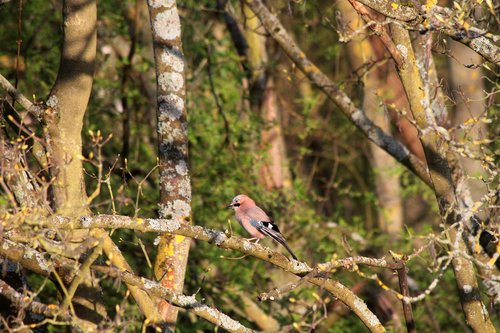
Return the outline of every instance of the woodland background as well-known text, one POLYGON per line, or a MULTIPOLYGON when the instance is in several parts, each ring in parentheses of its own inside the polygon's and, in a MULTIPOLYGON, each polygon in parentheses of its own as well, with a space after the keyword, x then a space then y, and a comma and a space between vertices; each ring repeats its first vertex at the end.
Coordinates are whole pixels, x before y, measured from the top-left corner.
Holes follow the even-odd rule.
POLYGON ((306 332, 416 332, 494 332, 499 324, 500 306, 498 224, 499 95, 499 4, 491 1, 378 2, 373 0, 301 1, 147 1, 83 1, 1 0, 0 4, 1 148, 0 208, 1 222, 0 331, 62 332, 69 326, 76 331, 142 331, 154 327, 184 332, 227 331, 306 332), (237 237, 249 237, 225 207, 236 194, 247 193, 272 216, 303 264, 286 259, 283 249, 269 240, 253 245, 237 237))

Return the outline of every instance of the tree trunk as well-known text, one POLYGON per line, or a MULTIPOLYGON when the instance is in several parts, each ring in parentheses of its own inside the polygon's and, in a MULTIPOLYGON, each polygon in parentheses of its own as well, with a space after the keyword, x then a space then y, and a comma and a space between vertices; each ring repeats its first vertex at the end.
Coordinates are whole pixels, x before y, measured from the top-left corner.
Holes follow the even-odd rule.
MULTIPOLYGON (((81 155, 82 151, 82 141, 81 134, 83 126, 83 120, 92 88, 96 51, 96 37, 97 9, 95 1, 72 0, 65 0, 63 6, 64 38, 63 43, 61 61, 57 79, 46 102, 49 107, 45 114, 47 148, 49 165, 52 174, 55 179, 52 184, 55 210, 57 214, 66 215, 70 217, 78 217, 90 214, 88 199, 85 190, 85 185, 81 155)), ((107 316, 99 288, 91 282, 78 288, 72 301, 77 304, 80 311, 79 316, 95 323, 100 321, 107 316)), ((74 241, 81 241, 90 236, 101 240, 103 249, 113 265, 122 269, 131 271, 130 267, 119 250, 113 242, 106 231, 99 229, 87 230, 71 230, 71 236, 74 241)), ((129 290, 146 317, 152 321, 157 321, 159 317, 147 293, 134 286, 128 285, 129 290)))
MULTIPOLYGON (((81 134, 83 126, 83 120, 91 92, 95 65, 96 49, 96 33, 97 11, 96 1, 74 0, 65 0, 63 4, 63 18, 64 36, 62 48, 61 61, 56 81, 46 102, 49 108, 45 114, 47 148, 49 165, 51 174, 55 179, 52 184, 54 206, 56 213, 73 217, 89 214, 81 156, 82 152, 82 141, 81 134)), ((94 323, 98 323, 107 316, 103 301, 98 287, 81 285, 77 290, 73 299, 78 316, 94 323)), ((88 231, 74 230, 71 236, 75 239, 82 239, 88 236, 88 231)))
POLYGON ((96 19, 97 12, 96 1, 76 0, 66 0, 63 4, 64 39, 63 41, 61 61, 57 79, 46 102, 50 108, 46 113, 47 139, 48 143, 49 161, 55 180, 53 184, 54 202, 57 213, 72 216, 84 215, 89 213, 83 173, 82 161, 80 157, 82 153, 82 141, 81 134, 83 126, 83 119, 91 92, 94 72, 96 51, 96 19))
MULTIPOLYGON (((456 189, 459 179, 454 179, 451 173, 456 173, 455 166, 456 157, 442 136, 441 127, 437 123, 436 115, 430 102, 429 88, 424 83, 417 67, 409 32, 400 26, 392 24, 392 30, 394 42, 406 50, 405 65, 399 68, 399 74, 407 95, 416 124, 422 129, 421 140, 428 164, 432 185, 438 204, 441 217, 449 226, 459 222, 461 228, 466 228, 467 223, 466 215, 462 216, 461 207, 456 189)), ((482 302, 473 265, 471 261, 460 255, 452 261, 462 306, 467 322, 475 332, 495 332, 495 329, 488 315, 482 302)), ((465 245, 463 234, 452 228, 449 233, 450 245, 450 250, 461 251, 470 256, 470 252, 465 245)))
MULTIPOLYGON (((175 1, 168 1, 161 3, 152 0, 148 2, 153 39, 153 43, 157 83, 157 105, 160 184, 160 195, 159 212, 160 218, 173 219, 178 220, 182 223, 191 223, 191 191, 188 158, 187 114, 185 104, 185 63, 182 48, 180 19, 175 1)), ((162 285, 178 293, 182 293, 190 243, 190 238, 166 234, 161 237, 154 269, 156 278, 161 281, 162 285)), ((167 323, 170 329, 174 331, 178 313, 178 309, 161 300, 159 306, 159 310, 162 317, 167 323)))
MULTIPOLYGON (((451 82, 453 87, 452 96, 455 103, 455 109, 453 113, 453 125, 463 124, 469 119, 477 119, 484 115, 486 99, 484 92, 483 76, 481 68, 469 68, 464 65, 473 64, 480 64, 483 59, 478 54, 462 44, 450 40, 451 53, 455 55, 455 58, 450 59, 451 82)), ((472 142, 482 140, 487 137, 488 130, 486 124, 480 121, 476 121, 471 129, 466 132, 467 136, 466 141, 471 151, 477 151, 477 146, 473 146, 472 142)), ((464 157, 460 157, 460 162, 467 176, 479 177, 485 174, 480 161, 464 157)), ((467 183, 474 201, 478 201, 487 192, 487 188, 484 182, 479 179, 468 179, 467 183)))
POLYGON ((272 74, 273 70, 269 65, 269 59, 266 48, 266 41, 265 30, 261 25, 259 20, 248 7, 244 5, 244 35, 247 41, 246 56, 249 80, 250 92, 250 102, 253 111, 261 115, 264 121, 264 127, 261 138, 261 147, 266 153, 265 160, 259 172, 259 178, 263 186, 270 190, 275 189, 286 189, 291 187, 291 178, 281 122, 281 111, 277 101, 276 91, 272 74))
MULTIPOLYGON (((375 181, 378 204, 378 222, 379 228, 389 234, 400 235, 403 229, 403 210, 400 189, 399 177, 396 173, 398 162, 396 161, 376 144, 370 142, 371 154, 372 152, 371 161, 375 171, 375 181)), ((363 109, 373 122, 386 132, 390 132, 390 124, 384 113, 381 97, 385 96, 392 95, 394 90, 392 86, 384 84, 379 71, 371 71, 362 76, 363 88, 363 109), (379 87, 388 87, 383 90, 379 87)), ((370 60, 375 61, 377 57, 367 36, 363 34, 347 44, 347 49, 349 56, 349 60, 353 69, 362 68, 363 64, 370 60)), ((350 23, 350 28, 354 31, 361 28, 364 24, 352 7, 346 2, 340 2, 336 5, 341 10, 346 21, 350 23)))

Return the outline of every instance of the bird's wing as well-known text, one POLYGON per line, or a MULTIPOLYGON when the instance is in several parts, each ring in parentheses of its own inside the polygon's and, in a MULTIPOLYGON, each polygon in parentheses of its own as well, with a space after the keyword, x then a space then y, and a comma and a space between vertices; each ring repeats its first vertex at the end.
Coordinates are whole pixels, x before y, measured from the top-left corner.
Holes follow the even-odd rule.
POLYGON ((297 258, 288 245, 284 237, 281 233, 277 225, 273 223, 270 217, 259 207, 255 206, 247 209, 246 213, 250 220, 250 224, 254 227, 261 233, 272 238, 272 239, 281 244, 286 248, 293 258, 297 260, 297 258))
POLYGON ((286 242, 285 238, 284 237, 279 230, 277 226, 277 225, 272 222, 268 221, 259 221, 255 226, 260 232, 270 237, 276 241, 282 244, 286 242))
POLYGON ((276 224, 270 221, 269 222, 265 221, 258 221, 258 222, 254 224, 254 225, 259 232, 270 237, 277 242, 281 244, 285 247, 295 260, 297 260, 296 256, 290 248, 287 243, 286 240, 279 230, 279 229, 276 224))
POLYGON ((259 207, 258 206, 254 206, 247 209, 245 212, 250 219, 251 220, 265 222, 270 222, 272 221, 270 217, 259 207))

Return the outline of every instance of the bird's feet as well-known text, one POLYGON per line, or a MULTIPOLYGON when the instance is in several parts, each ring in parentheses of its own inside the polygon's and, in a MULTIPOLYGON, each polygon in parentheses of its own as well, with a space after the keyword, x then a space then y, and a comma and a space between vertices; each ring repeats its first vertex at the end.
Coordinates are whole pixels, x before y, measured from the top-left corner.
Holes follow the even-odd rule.
POLYGON ((245 238, 246 240, 250 242, 254 241, 254 244, 258 244, 260 240, 260 239, 256 237, 251 237, 253 238, 245 238))

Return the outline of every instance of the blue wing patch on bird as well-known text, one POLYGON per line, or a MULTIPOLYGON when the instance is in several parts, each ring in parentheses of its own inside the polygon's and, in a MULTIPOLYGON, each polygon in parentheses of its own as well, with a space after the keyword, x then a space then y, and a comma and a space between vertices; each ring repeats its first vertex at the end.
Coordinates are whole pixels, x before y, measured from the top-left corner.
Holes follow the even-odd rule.
POLYGON ((251 219, 250 221, 250 225, 256 228, 257 229, 262 228, 263 224, 262 221, 255 220, 251 219))
POLYGON ((259 230, 264 228, 269 229, 270 229, 279 233, 280 233, 280 231, 276 224, 275 224, 272 222, 266 221, 250 220, 250 224, 254 227, 259 230))

